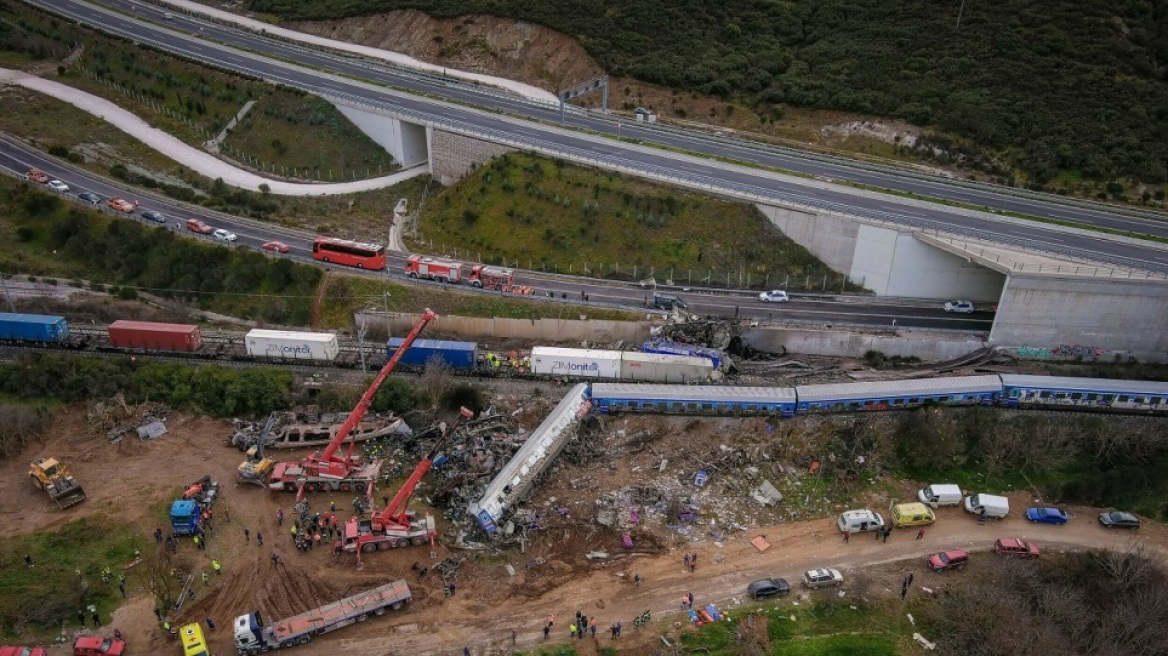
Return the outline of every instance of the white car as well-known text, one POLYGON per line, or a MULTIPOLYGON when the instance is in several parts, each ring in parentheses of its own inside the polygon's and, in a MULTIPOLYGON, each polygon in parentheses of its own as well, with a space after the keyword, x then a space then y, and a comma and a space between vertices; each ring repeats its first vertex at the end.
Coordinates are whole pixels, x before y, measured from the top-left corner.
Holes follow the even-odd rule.
POLYGON ((763 302, 768 302, 785 303, 789 301, 789 297, 786 291, 780 290, 771 290, 759 294, 759 300, 763 302))
POLYGON ((945 303, 944 308, 945 312, 966 313, 972 313, 975 311, 974 304, 968 300, 953 300, 945 303))
POLYGON ((840 586, 843 582, 843 576, 837 569, 823 568, 806 571, 801 578, 804 586, 812 589, 831 586, 840 586))
POLYGON ((55 179, 48 182, 48 186, 55 191, 64 193, 69 191, 69 186, 65 183, 59 180, 55 179))
POLYGON ((237 240, 237 235, 225 229, 217 229, 211 234, 214 238, 222 241, 233 242, 237 240))

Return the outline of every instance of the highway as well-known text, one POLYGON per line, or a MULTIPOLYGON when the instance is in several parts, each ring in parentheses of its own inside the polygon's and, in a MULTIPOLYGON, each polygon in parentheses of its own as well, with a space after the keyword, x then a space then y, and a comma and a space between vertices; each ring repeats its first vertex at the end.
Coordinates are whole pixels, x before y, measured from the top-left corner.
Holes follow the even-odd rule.
MULTIPOLYGON (((142 25, 131 18, 75 0, 26 0, 30 4, 78 15, 87 23, 134 35, 139 40, 152 41, 176 55, 322 93, 353 99, 385 110, 411 115, 454 132, 492 135, 499 140, 594 162, 603 166, 643 171, 658 179, 733 189, 738 195, 831 209, 910 226, 942 230, 1007 243, 1023 248, 1097 260, 1168 273, 1168 249, 1158 244, 1120 242, 1099 234, 1075 234, 1037 222, 1001 221, 981 216, 968 216, 941 205, 924 208, 908 205, 895 195, 861 195, 845 187, 816 188, 781 180, 762 171, 697 159, 533 122, 505 120, 497 114, 362 83, 177 34, 157 25, 142 25)), ((1133 230, 1168 238, 1168 224, 1100 209, 1011 196, 987 189, 957 187, 940 182, 869 171, 839 163, 789 155, 652 127, 627 124, 619 129, 622 137, 634 137, 668 146, 807 173, 957 200, 1007 211, 1028 213, 1118 230, 1133 230)), ((558 120, 558 110, 510 97, 340 57, 210 23, 191 20, 177 13, 167 22, 159 8, 123 0, 109 0, 110 5, 122 11, 197 32, 223 42, 330 71, 420 93, 433 94, 503 112, 551 122, 558 120)), ((569 126, 610 134, 616 133, 615 119, 569 112, 569 126)))
MULTIPOLYGON (((688 302, 690 313, 740 318, 814 325, 926 328, 989 333, 994 314, 983 310, 970 315, 947 314, 941 308, 941 303, 890 303, 859 299, 849 302, 839 302, 828 296, 795 295, 788 304, 770 304, 759 301, 756 293, 677 291, 671 288, 669 293, 681 296, 688 302)), ((53 178, 62 180, 71 187, 65 199, 78 203, 76 194, 87 190, 107 199, 114 196, 140 201, 140 208, 131 217, 147 225, 160 226, 141 217, 140 211, 155 210, 167 216, 166 228, 185 236, 211 242, 209 237, 194 235, 181 226, 186 218, 200 218, 213 227, 229 229, 239 237, 235 245, 257 249, 265 242, 278 239, 291 247, 286 257, 311 264, 311 236, 252 221, 201 211, 197 207, 170 200, 147 191, 129 189, 90 174, 8 139, 0 138, 0 168, 8 169, 13 175, 22 175, 32 168, 40 169, 53 178)), ((536 288, 539 293, 554 292, 557 302, 570 303, 586 313, 589 306, 625 309, 640 308, 650 291, 635 285, 520 271, 516 283, 536 288), (589 303, 581 303, 581 291, 589 296, 589 303)), ((376 273, 345 269, 352 274, 378 278, 402 284, 440 285, 423 281, 411 281, 402 274, 405 255, 391 252, 386 272, 376 273)), ((497 294, 461 285, 457 288, 464 293, 497 294)))

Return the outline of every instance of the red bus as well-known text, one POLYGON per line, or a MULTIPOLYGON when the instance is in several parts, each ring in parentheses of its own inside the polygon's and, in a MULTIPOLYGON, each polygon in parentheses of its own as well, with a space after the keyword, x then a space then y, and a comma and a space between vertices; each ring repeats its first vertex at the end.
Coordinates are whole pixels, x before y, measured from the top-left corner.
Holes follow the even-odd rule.
POLYGON ((369 270, 382 270, 386 268, 386 247, 376 244, 355 242, 347 240, 324 237, 318 237, 314 242, 312 250, 313 258, 328 263, 334 263, 369 270))

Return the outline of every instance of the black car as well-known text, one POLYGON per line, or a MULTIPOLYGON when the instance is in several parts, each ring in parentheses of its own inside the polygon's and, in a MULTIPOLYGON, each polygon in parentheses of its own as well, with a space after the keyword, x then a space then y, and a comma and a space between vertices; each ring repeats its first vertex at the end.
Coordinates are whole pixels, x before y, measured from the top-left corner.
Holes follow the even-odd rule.
POLYGON ((1127 512, 1116 510, 1112 510, 1104 513, 1100 513, 1098 517, 1100 523, 1107 528, 1119 528, 1138 529, 1140 526, 1140 519, 1136 516, 1127 512))
POLYGON ((790 593, 790 587, 786 580, 781 578, 768 578, 752 582, 748 587, 748 592, 753 599, 759 599, 778 596, 785 596, 790 593))
POLYGON ((141 216, 146 219, 157 223, 164 224, 167 222, 167 217, 159 212, 151 210, 148 210, 141 212, 141 216))
POLYGON ((93 205, 98 205, 101 201, 101 197, 91 192, 83 192, 78 194, 79 199, 93 205))

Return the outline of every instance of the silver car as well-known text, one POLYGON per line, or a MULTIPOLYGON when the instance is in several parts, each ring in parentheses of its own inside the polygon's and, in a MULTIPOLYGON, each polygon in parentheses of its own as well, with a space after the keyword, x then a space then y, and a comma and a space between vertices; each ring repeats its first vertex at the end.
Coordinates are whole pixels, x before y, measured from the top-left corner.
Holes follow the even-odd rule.
POLYGON ((944 308, 945 312, 962 313, 973 313, 975 310, 974 304, 968 300, 953 300, 945 303, 944 308))
POLYGON ((802 581, 805 587, 812 589, 824 587, 836 587, 842 585, 843 581, 843 576, 838 570, 829 568, 807 570, 802 577, 802 581))
POLYGON ((225 229, 216 229, 213 233, 214 238, 222 241, 233 242, 237 240, 237 235, 225 229))

